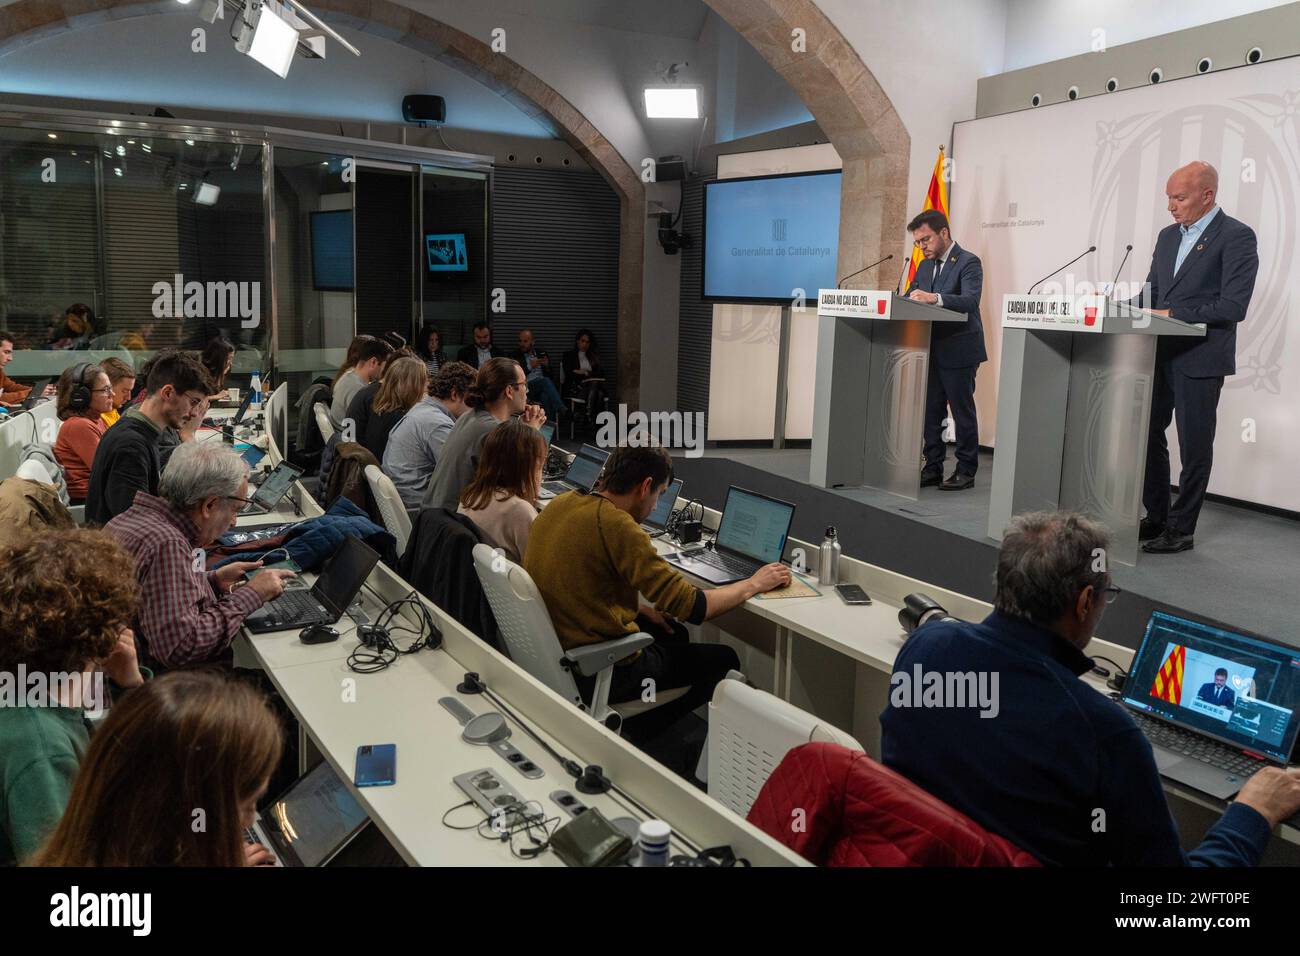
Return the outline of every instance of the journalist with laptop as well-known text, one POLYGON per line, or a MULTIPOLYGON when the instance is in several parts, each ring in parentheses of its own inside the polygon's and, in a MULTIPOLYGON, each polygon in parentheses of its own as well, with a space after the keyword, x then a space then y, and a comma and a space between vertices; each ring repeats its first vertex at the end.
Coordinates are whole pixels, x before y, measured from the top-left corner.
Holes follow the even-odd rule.
MULTIPOLYGON (((1152 747, 1128 712, 1080 679, 1094 664, 1084 653, 1110 598, 1118 593, 1106 571, 1093 569, 1110 542, 1107 530, 1083 515, 1037 512, 1016 517, 1006 531, 997 563, 995 610, 979 624, 948 619, 924 624, 911 635, 896 658, 889 704, 881 715, 883 763, 1048 865, 1167 865, 1240 866, 1258 864, 1273 827, 1300 809, 1300 770, 1266 766, 1250 777, 1199 846, 1184 854, 1165 797, 1152 747), (896 693, 903 682, 929 674, 986 676, 995 693, 990 707, 956 699, 919 707, 915 695, 896 693)), ((1137 662, 1129 685, 1141 689, 1146 681, 1137 662)))
POLYGON ((675 566, 715 585, 724 585, 747 578, 764 565, 781 560, 793 517, 794 505, 783 501, 733 486, 729 490, 712 548, 668 555, 667 560, 675 566))

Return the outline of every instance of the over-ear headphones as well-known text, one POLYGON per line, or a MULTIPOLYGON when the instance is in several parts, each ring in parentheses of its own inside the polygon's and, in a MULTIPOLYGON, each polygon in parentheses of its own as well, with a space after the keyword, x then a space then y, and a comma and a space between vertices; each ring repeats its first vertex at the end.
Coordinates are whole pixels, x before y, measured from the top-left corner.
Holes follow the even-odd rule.
POLYGON ((90 363, 81 363, 73 368, 71 375, 73 382, 68 401, 68 409, 76 411, 82 411, 89 408, 92 400, 92 392, 90 387, 85 381, 87 373, 90 369, 98 367, 90 363))

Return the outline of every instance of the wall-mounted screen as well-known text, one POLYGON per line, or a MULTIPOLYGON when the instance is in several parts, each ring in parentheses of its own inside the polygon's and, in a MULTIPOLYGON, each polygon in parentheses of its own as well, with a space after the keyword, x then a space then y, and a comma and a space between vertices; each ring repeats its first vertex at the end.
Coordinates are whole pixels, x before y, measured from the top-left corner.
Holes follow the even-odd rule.
POLYGON ((434 273, 443 272, 468 272, 468 266, 465 235, 460 232, 450 234, 428 234, 425 238, 426 253, 429 271, 434 273))
POLYGON ((310 213, 313 288, 318 291, 352 291, 354 286, 353 227, 353 211, 349 209, 330 211, 319 211, 310 213))
POLYGON ((815 301, 818 289, 836 286, 841 178, 839 169, 806 173, 718 180, 705 184, 703 227, 703 297, 706 301, 788 303, 800 295, 815 301))

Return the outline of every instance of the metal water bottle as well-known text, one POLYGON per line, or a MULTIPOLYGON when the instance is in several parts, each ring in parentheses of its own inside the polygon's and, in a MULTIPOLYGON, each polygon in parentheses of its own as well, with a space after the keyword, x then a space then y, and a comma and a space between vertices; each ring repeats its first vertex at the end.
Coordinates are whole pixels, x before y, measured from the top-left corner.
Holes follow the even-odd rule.
POLYGON ((841 548, 835 527, 830 525, 826 530, 826 536, 821 544, 818 568, 818 580, 821 585, 830 587, 838 584, 839 564, 841 548))

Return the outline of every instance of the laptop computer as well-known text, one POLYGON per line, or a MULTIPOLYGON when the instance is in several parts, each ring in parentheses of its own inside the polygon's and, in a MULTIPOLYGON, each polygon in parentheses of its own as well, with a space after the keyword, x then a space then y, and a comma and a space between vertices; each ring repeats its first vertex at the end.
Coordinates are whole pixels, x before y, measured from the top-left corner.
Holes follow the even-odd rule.
POLYGON ((25 410, 31 409, 46 398, 44 394, 45 390, 52 380, 48 377, 39 380, 34 383, 30 391, 21 404, 21 408, 25 410))
POLYGON ((551 423, 546 423, 540 426, 539 431, 542 436, 545 440, 549 449, 553 442, 556 428, 555 424, 551 423))
POLYGON ((544 500, 569 491, 576 490, 590 492, 611 452, 585 443, 570 462, 566 474, 560 479, 544 482, 541 487, 539 497, 544 500))
POLYGON ((250 632, 257 634, 302 627, 314 624, 334 624, 339 620, 356 597, 378 560, 380 555, 354 535, 347 535, 342 545, 325 566, 311 589, 288 591, 245 618, 244 625, 250 632))
POLYGON ((292 784, 281 797, 257 814, 246 838, 262 844, 274 853, 277 867, 317 867, 326 865, 346 847, 370 822, 365 811, 325 760, 292 784))
POLYGON ((1263 767, 1286 765, 1292 753, 1300 725, 1300 649, 1245 633, 1222 629, 1156 610, 1151 617, 1125 683, 1122 701, 1151 743, 1161 775, 1221 799, 1233 796, 1251 775, 1263 767))
POLYGON ((641 523, 641 527, 649 533, 653 538, 665 533, 668 520, 676 504, 684 484, 683 480, 674 478, 660 498, 655 510, 641 523))
POLYGON ((296 480, 303 474, 304 470, 282 460, 259 485, 250 502, 240 510, 240 516, 249 515, 266 514, 273 510, 288 492, 296 480))
POLYGON ((713 548, 665 555, 666 560, 682 570, 716 585, 723 585, 748 578, 763 565, 781 559, 788 536, 795 508, 794 504, 731 485, 728 492, 713 548))

